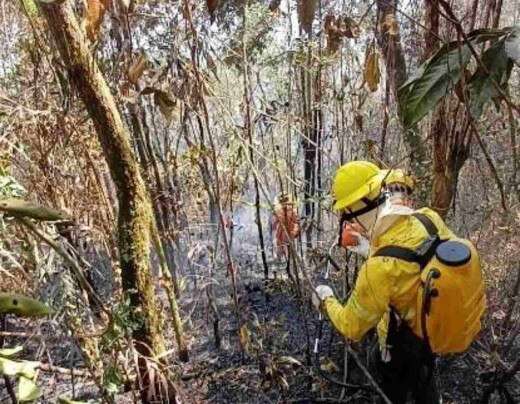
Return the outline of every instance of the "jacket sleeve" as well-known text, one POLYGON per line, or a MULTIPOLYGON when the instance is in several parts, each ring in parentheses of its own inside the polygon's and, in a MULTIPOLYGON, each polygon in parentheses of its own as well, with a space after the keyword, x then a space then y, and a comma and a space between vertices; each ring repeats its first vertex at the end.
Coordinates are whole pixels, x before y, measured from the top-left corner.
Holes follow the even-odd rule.
POLYGON ((327 298, 324 302, 324 308, 329 318, 337 330, 345 337, 355 341, 360 341, 367 331, 376 326, 388 308, 390 301, 390 295, 394 287, 394 283, 390 275, 389 267, 391 264, 388 259, 381 257, 376 257, 368 259, 361 269, 354 289, 348 301, 343 305, 334 297, 327 298))

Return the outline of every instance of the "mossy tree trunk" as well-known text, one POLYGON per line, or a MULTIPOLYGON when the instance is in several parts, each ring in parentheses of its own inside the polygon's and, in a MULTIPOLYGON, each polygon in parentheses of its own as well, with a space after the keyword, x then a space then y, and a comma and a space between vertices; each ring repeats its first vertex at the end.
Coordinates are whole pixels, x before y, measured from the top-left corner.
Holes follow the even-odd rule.
POLYGON ((147 389, 152 381, 148 380, 147 358, 164 352, 164 343, 161 327, 161 313, 156 302, 154 285, 149 266, 150 242, 150 232, 152 221, 152 212, 149 197, 142 178, 136 158, 132 151, 129 134, 126 129, 109 88, 89 49, 89 43, 80 27, 69 0, 47 4, 40 3, 58 49, 67 69, 70 81, 75 87, 93 122, 118 194, 118 237, 123 292, 128 296, 134 312, 139 314, 142 318, 141 324, 133 333, 136 349, 140 354, 139 372, 144 383, 141 393, 144 401, 150 400, 147 389))

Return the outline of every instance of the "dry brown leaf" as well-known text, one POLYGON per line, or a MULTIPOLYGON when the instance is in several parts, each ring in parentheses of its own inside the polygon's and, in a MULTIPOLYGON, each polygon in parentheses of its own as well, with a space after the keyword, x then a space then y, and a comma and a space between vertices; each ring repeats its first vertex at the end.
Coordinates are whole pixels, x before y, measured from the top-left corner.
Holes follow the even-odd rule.
POLYGON ((383 32, 387 32, 390 36, 395 36, 399 34, 399 26, 396 18, 394 14, 392 13, 388 13, 385 17, 385 19, 383 25, 383 32))
POLYGON ((97 39, 104 16, 109 4, 109 0, 87 0, 86 19, 86 31, 87 35, 91 42, 93 42, 97 39))
POLYGON ((206 1, 208 10, 212 21, 214 18, 214 13, 219 6, 220 4, 220 0, 208 0, 206 1))
POLYGON ((269 4, 269 10, 272 12, 278 11, 279 7, 281 3, 281 0, 271 0, 269 4))
POLYGON ((377 90, 380 80, 379 60, 379 56, 376 49, 374 44, 370 44, 367 48, 366 52, 364 70, 364 79, 370 91, 373 92, 377 90))
POLYGON ((339 367, 329 358, 326 358, 321 364, 320 366, 321 370, 331 373, 340 371, 339 367))
POLYGON ((287 365, 302 366, 302 363, 298 360, 293 357, 289 356, 281 356, 277 361, 279 365, 287 365))
POLYGON ((347 16, 344 16, 343 19, 341 26, 341 30, 342 36, 349 38, 358 38, 360 34, 360 29, 358 23, 353 19, 347 16))
POLYGON ((329 55, 333 55, 337 53, 339 50, 342 42, 340 37, 338 36, 329 36, 327 37, 326 48, 327 52, 329 55))
POLYGON ((247 353, 249 352, 250 342, 250 333, 246 325, 245 324, 240 328, 239 335, 240 343, 242 347, 247 353))
POLYGON ((327 51, 330 55, 336 53, 339 49, 342 42, 342 38, 358 38, 360 30, 355 20, 347 16, 336 16, 329 14, 325 17, 324 24, 324 30, 326 34, 327 42, 327 51))
POLYGON ((327 35, 329 35, 336 32, 337 28, 336 26, 337 22, 336 18, 335 16, 331 14, 327 14, 325 17, 324 22, 324 31, 325 31, 327 35))
POLYGON ((171 95, 164 91, 156 89, 154 92, 154 101, 163 116, 168 123, 171 122, 172 118, 177 106, 177 102, 171 95))
POLYGON ((148 95, 153 94, 158 90, 154 88, 149 86, 147 86, 142 90, 141 90, 140 94, 143 95, 148 95))
POLYGON ((136 85, 140 77, 141 77, 148 65, 148 60, 145 54, 141 53, 139 57, 134 62, 130 67, 128 70, 128 78, 131 83, 135 85, 136 85))
POLYGON ((312 30, 312 25, 317 7, 317 0, 299 0, 298 5, 298 15, 300 24, 303 29, 309 34, 312 30))
POLYGON ((341 36, 337 26, 337 18, 333 15, 329 14, 325 17, 324 24, 324 30, 326 34, 327 44, 326 50, 329 55, 333 55, 339 50, 341 43, 341 36))

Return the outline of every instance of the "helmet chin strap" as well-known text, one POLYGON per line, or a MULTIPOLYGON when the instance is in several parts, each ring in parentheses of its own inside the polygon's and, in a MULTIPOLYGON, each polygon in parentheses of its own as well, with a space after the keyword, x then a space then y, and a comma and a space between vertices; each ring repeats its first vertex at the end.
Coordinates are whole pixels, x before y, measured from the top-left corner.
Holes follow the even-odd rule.
POLYGON ((386 201, 387 197, 387 193, 381 193, 380 196, 373 200, 366 198, 362 198, 361 200, 366 206, 354 212, 351 211, 344 213, 342 219, 347 221, 351 221, 357 217, 361 216, 375 209, 381 205, 386 201))
POLYGON ((371 237, 374 228, 381 210, 381 206, 388 202, 391 192, 383 191, 378 198, 374 200, 362 199, 366 206, 358 211, 348 213, 343 216, 342 220, 352 221, 356 221, 364 230, 369 238, 371 237))

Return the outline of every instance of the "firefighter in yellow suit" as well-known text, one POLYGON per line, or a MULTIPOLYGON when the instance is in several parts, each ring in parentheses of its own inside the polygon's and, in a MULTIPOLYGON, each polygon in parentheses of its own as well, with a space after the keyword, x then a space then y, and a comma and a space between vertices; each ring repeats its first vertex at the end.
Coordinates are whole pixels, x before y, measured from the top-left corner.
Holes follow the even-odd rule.
POLYGON ((334 296, 332 289, 325 285, 318 286, 313 297, 313 305, 326 314, 336 329, 349 340, 358 341, 372 328, 377 327, 379 348, 375 362, 382 389, 393 403, 405 403, 410 393, 417 403, 441 403, 434 375, 434 356, 422 340, 420 314, 417 305, 417 296, 421 282, 417 264, 390 257, 370 256, 384 246, 400 246, 414 250, 428 237, 427 230, 413 214, 419 212, 428 217, 438 229, 439 236, 444 239, 450 238, 454 235, 435 212, 427 208, 415 211, 408 204, 408 195, 413 187, 413 180, 400 170, 382 170, 372 163, 364 161, 353 161, 338 169, 333 184, 334 209, 341 214, 340 237, 345 225, 351 223, 361 230, 356 245, 350 248, 368 258, 360 270, 355 287, 348 301, 343 305, 334 296))

